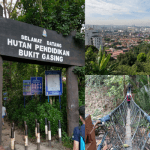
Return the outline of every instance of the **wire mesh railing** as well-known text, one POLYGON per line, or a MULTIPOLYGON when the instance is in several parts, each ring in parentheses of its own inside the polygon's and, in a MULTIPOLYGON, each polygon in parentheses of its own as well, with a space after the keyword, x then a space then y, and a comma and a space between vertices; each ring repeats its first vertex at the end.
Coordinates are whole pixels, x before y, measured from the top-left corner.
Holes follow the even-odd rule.
POLYGON ((132 98, 131 103, 131 136, 132 144, 132 148, 138 150, 144 150, 144 146, 145 147, 149 149, 150 149, 150 145, 147 142, 149 138, 150 124, 150 116, 148 116, 148 114, 141 109, 133 100, 132 98))
MULTIPOLYGON (((99 120, 101 120, 101 124, 98 129, 100 131, 104 131, 104 134, 100 144, 98 146, 97 150, 100 150, 104 148, 110 150, 125 150, 126 144, 125 146, 126 140, 126 133, 127 119, 126 121, 127 116, 128 106, 126 98, 125 98, 123 102, 108 115, 107 115, 99 120)), ((136 150, 145 150, 150 149, 150 144, 147 143, 149 143, 148 140, 150 136, 149 129, 150 131, 150 116, 145 112, 135 103, 133 99, 131 99, 130 104, 130 119, 131 137, 132 147, 129 149, 136 150)))

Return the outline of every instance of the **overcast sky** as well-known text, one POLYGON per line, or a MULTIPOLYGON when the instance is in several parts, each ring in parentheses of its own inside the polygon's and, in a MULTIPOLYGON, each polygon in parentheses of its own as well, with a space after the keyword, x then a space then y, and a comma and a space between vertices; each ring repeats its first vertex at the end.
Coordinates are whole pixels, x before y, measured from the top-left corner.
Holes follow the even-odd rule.
POLYGON ((150 1, 148 0, 85 0, 85 22, 86 24, 97 25, 111 25, 109 24, 116 25, 134 25, 134 24, 138 26, 146 26, 144 25, 150 26, 150 1))

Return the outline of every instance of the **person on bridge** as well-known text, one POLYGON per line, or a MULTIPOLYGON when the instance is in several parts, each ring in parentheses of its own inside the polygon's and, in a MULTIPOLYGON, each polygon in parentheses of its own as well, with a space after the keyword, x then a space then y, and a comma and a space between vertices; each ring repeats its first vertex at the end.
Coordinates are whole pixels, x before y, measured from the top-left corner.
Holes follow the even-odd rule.
POLYGON ((130 109, 130 105, 131 95, 127 95, 127 100, 128 106, 130 109))
POLYGON ((4 118, 6 114, 6 109, 3 105, 2 108, 2 123, 4 126, 4 118))
POLYGON ((75 127, 74 130, 72 138, 74 141, 73 150, 85 150, 85 106, 81 106, 79 109, 79 114, 81 122, 83 123, 82 126, 75 127), (84 148, 80 149, 82 143, 80 142, 84 142, 84 148), (81 141, 81 137, 82 137, 84 141, 81 141))

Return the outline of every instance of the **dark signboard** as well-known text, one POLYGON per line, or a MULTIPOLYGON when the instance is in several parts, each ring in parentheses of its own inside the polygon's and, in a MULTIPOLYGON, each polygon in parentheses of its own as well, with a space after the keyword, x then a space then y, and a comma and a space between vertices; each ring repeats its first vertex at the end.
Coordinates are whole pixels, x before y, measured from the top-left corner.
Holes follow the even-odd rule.
POLYGON ((34 95, 34 94, 39 95, 43 93, 43 78, 41 77, 32 77, 30 78, 31 80, 31 94, 34 95))
POLYGON ((84 45, 82 44, 78 44, 75 40, 73 35, 70 35, 65 37, 58 33, 54 31, 45 29, 40 27, 17 21, 0 17, 0 55, 5 58, 6 57, 17 58, 23 60, 23 59, 29 62, 26 60, 35 61, 39 63, 41 62, 48 63, 50 63, 49 62, 60 65, 67 65, 84 66, 85 64, 85 54, 84 45))
POLYGON ((23 80, 23 94, 24 96, 31 95, 31 81, 29 80, 23 80))

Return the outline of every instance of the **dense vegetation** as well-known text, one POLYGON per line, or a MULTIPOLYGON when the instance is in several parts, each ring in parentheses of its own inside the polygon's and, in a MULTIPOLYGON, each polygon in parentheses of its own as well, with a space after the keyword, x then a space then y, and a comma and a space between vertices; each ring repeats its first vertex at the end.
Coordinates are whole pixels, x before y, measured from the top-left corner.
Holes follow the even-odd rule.
MULTIPOLYGON (((57 130, 58 120, 60 119, 62 124, 63 140, 65 143, 69 139, 66 134, 67 130, 66 97, 66 83, 64 80, 63 87, 63 94, 61 97, 61 112, 60 110, 58 97, 53 98, 53 103, 52 105, 47 102, 47 97, 43 94, 40 99, 39 95, 31 97, 32 96, 26 96, 26 109, 23 103, 24 99, 23 94, 23 80, 29 80, 31 76, 38 76, 43 77, 43 82, 45 79, 45 70, 62 70, 63 76, 66 76, 66 68, 60 68, 51 66, 31 64, 15 62, 4 61, 3 64, 4 69, 3 80, 3 93, 6 92, 9 94, 7 96, 9 100, 6 106, 8 114, 8 118, 16 123, 16 125, 23 127, 23 121, 27 121, 29 129, 29 136, 34 136, 35 119, 37 119, 40 124, 41 134, 44 135, 44 118, 47 117, 50 122, 51 120, 52 134, 53 135, 57 134, 57 130), (36 74, 36 67, 38 68, 38 72, 36 74)), ((69 35, 72 31, 76 31, 75 41, 81 44, 84 44, 84 34, 80 32, 82 25, 85 21, 85 12, 84 14, 85 1, 83 0, 62 1, 58 0, 20 0, 15 6, 14 10, 10 14, 10 18, 20 21, 38 26, 47 29, 56 31, 64 36, 69 35)), ((84 85, 84 73, 85 75, 84 67, 76 67, 73 72, 78 75, 79 87, 79 105, 85 104, 84 93, 85 86, 84 85)), ((45 91, 45 85, 43 85, 43 91, 45 91)), ((45 82, 42 83, 45 84, 45 82)), ((72 148, 72 142, 71 145, 72 148)))
POLYGON ((150 103, 150 82, 149 75, 139 75, 135 76, 129 75, 86 75, 85 79, 86 81, 86 87, 91 87, 91 92, 100 88, 102 93, 104 87, 107 87, 108 91, 102 94, 109 96, 110 97, 114 96, 115 97, 113 100, 113 108, 114 108, 120 104, 123 101, 127 91, 127 85, 130 83, 132 86, 132 95, 134 95, 134 99, 137 104, 144 110, 148 113, 149 113, 150 103))
MULTIPOLYGON (((66 138, 70 141, 66 134, 67 132, 67 115, 66 108, 67 104, 66 91, 66 81, 63 82, 63 94, 61 97, 61 112, 60 109, 59 96, 52 97, 52 104, 48 103, 48 98, 46 97, 44 92, 41 96, 37 95, 31 96, 26 96, 26 107, 24 108, 23 86, 23 80, 29 80, 31 76, 38 76, 43 77, 43 81, 45 80, 45 70, 58 70, 62 69, 62 75, 66 77, 66 69, 64 68, 60 68, 31 64, 22 63, 14 62, 10 62, 4 61, 3 64, 4 69, 3 78, 3 93, 8 92, 7 96, 9 100, 6 106, 9 120, 15 122, 16 125, 20 127, 24 127, 24 121, 26 121, 29 128, 29 135, 30 137, 34 137, 35 119, 37 119, 40 124, 41 133, 44 137, 44 129, 45 131, 44 123, 45 125, 44 119, 47 118, 51 122, 51 126, 52 134, 53 135, 57 134, 58 126, 58 120, 61 120, 63 135, 64 142, 66 142, 66 138), (38 68, 38 72, 36 72, 36 67, 38 68)), ((78 76, 79 90, 79 104, 80 106, 85 104, 85 96, 84 92, 85 88, 84 81, 84 67, 78 67, 74 69, 74 71, 78 76)), ((45 82, 43 82, 43 92, 44 90, 45 92, 45 82)))
MULTIPOLYGON (((126 74, 126 75, 130 74, 131 75, 145 75, 150 74, 150 63, 149 65, 150 59, 150 44, 144 42, 137 46, 136 46, 129 50, 131 51, 124 53, 126 54, 121 54, 117 56, 117 60, 112 60, 110 57, 109 61, 105 67, 105 68, 106 69, 102 70, 95 69, 98 64, 97 62, 98 56, 98 52, 94 50, 96 49, 92 47, 87 47, 85 57, 86 64, 87 66, 85 71, 86 71, 85 73, 89 75, 96 74, 100 74, 102 75, 107 74, 122 75, 126 74), (107 73, 105 72, 107 69, 107 73), (89 68, 91 69, 88 69, 89 68)), ((105 53, 104 51, 101 57, 102 57, 106 54, 105 53)), ((104 57, 108 57, 107 55, 104 57)))

